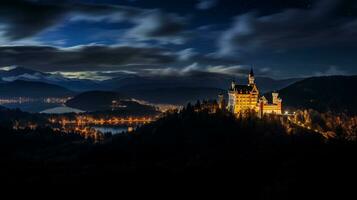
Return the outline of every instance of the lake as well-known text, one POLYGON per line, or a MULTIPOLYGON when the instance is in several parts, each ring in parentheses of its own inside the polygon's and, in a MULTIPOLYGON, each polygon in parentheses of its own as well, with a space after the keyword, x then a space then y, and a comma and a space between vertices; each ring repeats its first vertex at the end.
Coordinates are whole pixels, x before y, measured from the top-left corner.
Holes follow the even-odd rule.
POLYGON ((58 106, 60 107, 56 107, 44 110, 39 113, 50 114, 57 114, 74 113, 83 113, 84 111, 77 109, 65 106, 58 106))
POLYGON ((26 112, 37 113, 43 111, 47 109, 48 109, 54 108, 62 105, 58 104, 54 104, 39 102, 31 102, 27 103, 23 103, 19 104, 20 103, 6 104, 1 105, 10 109, 17 109, 15 108, 21 109, 21 110, 26 112))
POLYGON ((112 133, 113 135, 120 134, 124 132, 127 132, 129 127, 131 126, 122 125, 114 126, 107 126, 103 125, 105 126, 92 126, 92 128, 96 129, 96 130, 101 132, 105 134, 106 133, 112 133))

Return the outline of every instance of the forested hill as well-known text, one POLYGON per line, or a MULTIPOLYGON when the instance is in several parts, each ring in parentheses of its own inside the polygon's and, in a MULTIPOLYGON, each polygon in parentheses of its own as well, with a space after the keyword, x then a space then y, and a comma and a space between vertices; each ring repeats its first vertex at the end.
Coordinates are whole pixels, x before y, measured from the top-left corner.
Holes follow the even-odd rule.
POLYGON ((295 83, 279 91, 280 95, 283 99, 283 103, 285 107, 289 108, 290 107, 302 109, 310 108, 322 112, 330 111, 339 113, 344 112, 348 114, 357 114, 357 94, 354 87, 357 87, 357 76, 327 76, 325 77, 314 77, 305 79, 301 81, 295 83))

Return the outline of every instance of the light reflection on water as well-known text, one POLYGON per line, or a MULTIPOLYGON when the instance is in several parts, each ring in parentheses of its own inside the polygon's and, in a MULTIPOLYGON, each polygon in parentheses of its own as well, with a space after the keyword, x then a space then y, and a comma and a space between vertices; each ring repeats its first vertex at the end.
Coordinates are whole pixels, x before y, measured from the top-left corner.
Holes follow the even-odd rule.
POLYGON ((105 134, 106 133, 112 133, 113 135, 118 134, 120 134, 128 131, 128 127, 130 126, 93 126, 92 128, 105 134))

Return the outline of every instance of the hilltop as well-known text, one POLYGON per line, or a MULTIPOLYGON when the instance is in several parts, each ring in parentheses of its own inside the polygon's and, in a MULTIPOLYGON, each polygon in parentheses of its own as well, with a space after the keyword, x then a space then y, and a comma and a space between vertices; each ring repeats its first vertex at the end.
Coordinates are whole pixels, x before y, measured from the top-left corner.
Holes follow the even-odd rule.
POLYGON ((288 108, 303 109, 307 109, 311 108, 321 112, 328 112, 326 111, 339 112, 337 113, 344 112, 350 114, 357 114, 357 93, 353 89, 357 84, 357 76, 327 76, 323 77, 314 77, 305 79, 297 82, 283 89, 279 90, 280 95, 283 99, 283 103, 284 107, 288 108))
POLYGON ((125 95, 115 92, 103 91, 91 91, 85 92, 80 94, 69 100, 66 103, 67 106, 89 112, 102 112, 113 111, 116 113, 120 113, 128 115, 135 115, 140 113, 145 115, 146 114, 152 114, 157 112, 155 108, 151 106, 141 104, 133 100, 125 95))
POLYGON ((17 81, 10 82, 6 82, 0 83, 0 96, 3 97, 35 97, 33 98, 40 97, 58 97, 71 96, 75 94, 76 93, 72 91, 63 87, 57 85, 40 82, 31 81, 15 80, 17 81))

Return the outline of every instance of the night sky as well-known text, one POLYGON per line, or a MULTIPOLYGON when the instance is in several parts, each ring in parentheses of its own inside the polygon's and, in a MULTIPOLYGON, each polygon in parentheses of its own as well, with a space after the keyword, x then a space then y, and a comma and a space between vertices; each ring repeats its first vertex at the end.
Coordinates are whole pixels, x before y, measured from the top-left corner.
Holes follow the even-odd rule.
POLYGON ((71 77, 79 75, 94 79, 103 73, 109 78, 118 73, 134 73, 144 75, 185 75, 197 71, 242 75, 253 66, 257 75, 281 78, 329 75, 348 75, 357 74, 357 1, 353 0, 116 0, 80 0, 74 1, 6 0, 0 3, 0 67, 19 66, 47 72, 60 72, 71 77))

